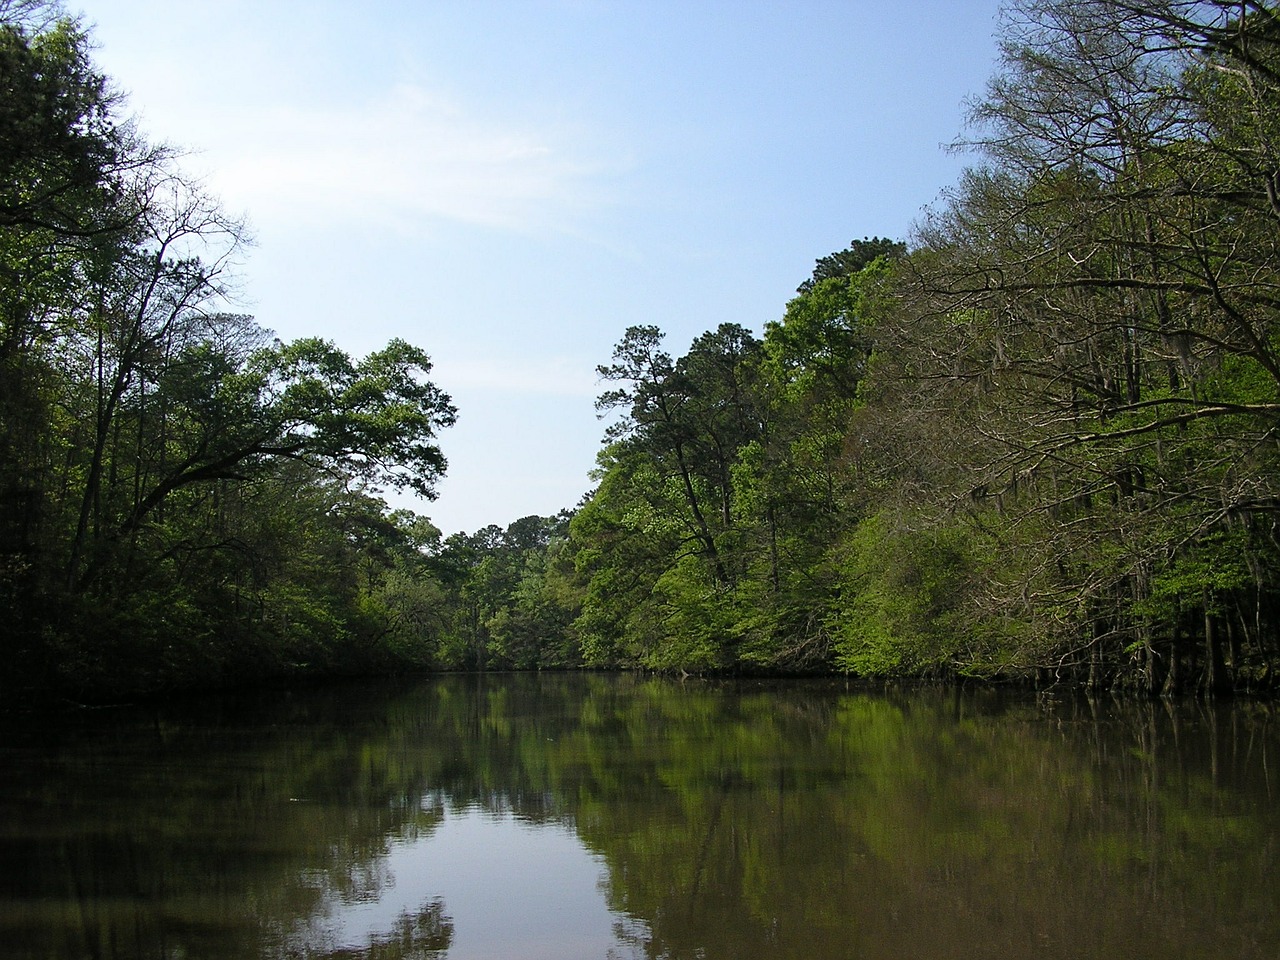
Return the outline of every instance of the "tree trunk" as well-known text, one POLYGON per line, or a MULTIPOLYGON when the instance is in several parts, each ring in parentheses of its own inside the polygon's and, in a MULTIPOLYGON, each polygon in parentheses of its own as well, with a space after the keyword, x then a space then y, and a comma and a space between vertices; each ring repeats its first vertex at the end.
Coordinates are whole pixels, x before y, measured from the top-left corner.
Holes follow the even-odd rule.
POLYGON ((1204 613, 1205 665, 1204 670, 1204 690, 1207 696, 1217 696, 1227 692, 1229 687, 1222 652, 1217 620, 1206 601, 1204 613))
POLYGON ((1169 642, 1168 663, 1161 694, 1165 698, 1171 698, 1177 695, 1181 686, 1181 678, 1180 663, 1181 655, 1179 639, 1179 631, 1176 627, 1169 642))
POLYGON ((728 586, 729 578, 716 546, 714 537, 698 502, 692 481, 691 472, 687 466, 682 445, 677 442, 676 447, 677 462, 683 483, 684 491, 696 525, 699 539, 703 545, 706 554, 712 562, 717 582, 722 586, 728 586))

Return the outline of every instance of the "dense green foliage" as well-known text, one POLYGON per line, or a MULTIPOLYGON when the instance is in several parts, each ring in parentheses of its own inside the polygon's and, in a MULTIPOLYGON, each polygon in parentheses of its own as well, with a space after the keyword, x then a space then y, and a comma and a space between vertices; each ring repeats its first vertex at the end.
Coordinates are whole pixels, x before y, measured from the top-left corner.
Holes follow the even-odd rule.
POLYGON ((612 383, 600 406, 619 411, 600 459, 599 486, 574 519, 570 547, 584 595, 576 626, 587 663, 687 670, 846 670, 861 674, 1034 676, 1165 692, 1272 687, 1277 664, 1280 354, 1280 16, 1273 4, 1029 0, 1008 12, 998 73, 972 111, 971 147, 982 160, 923 222, 910 246, 869 238, 824 258, 762 340, 733 325, 700 336, 681 358, 665 353, 657 327, 630 328, 600 375, 612 383))
POLYGON ((657 326, 631 326, 600 370, 607 430, 592 490, 574 510, 445 538, 423 518, 389 510, 377 494, 384 484, 429 496, 445 465, 433 438, 455 416, 422 351, 398 340, 360 361, 317 339, 282 344, 227 306, 227 273, 241 230, 124 122, 77 26, 42 2, 0 4, 0 602, 8 611, 19 686, 162 685, 301 669, 630 667, 674 671, 846 671, 862 675, 1032 677, 1167 693, 1274 688, 1280 648, 1280 447, 1280 13, 1274 3, 1171 0, 1025 0, 1006 11, 1000 62, 962 143, 978 160, 905 242, 869 237, 822 258, 763 336, 726 322, 673 355, 657 326))
POLYGON ((395 582, 423 561, 424 537, 415 518, 389 513, 375 492, 381 484, 430 494, 445 465, 433 437, 455 417, 449 399, 424 378, 431 366, 425 352, 398 340, 358 361, 320 339, 276 342, 252 320, 228 309, 228 267, 242 241, 241 227, 181 175, 171 155, 148 145, 118 116, 119 106, 87 57, 88 38, 49 3, 0 4, 0 449, 0 607, 4 612, 5 691, 140 689, 270 674, 302 667, 341 668, 419 659, 397 646, 390 611, 399 611, 395 582))

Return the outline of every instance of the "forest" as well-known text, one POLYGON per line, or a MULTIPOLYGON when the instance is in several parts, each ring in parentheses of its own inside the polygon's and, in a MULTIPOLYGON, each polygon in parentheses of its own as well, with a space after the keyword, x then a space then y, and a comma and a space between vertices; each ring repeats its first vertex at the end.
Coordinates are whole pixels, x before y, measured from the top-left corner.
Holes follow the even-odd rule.
POLYGON ((422 348, 397 340, 361 359, 319 338, 286 342, 230 306, 244 229, 137 128, 91 57, 91 37, 53 2, 0 0, 0 606, 7 618, 0 692, 10 702, 50 693, 87 700, 309 675, 435 670, 608 668, 690 673, 841 673, 862 678, 972 678, 1120 690, 1148 696, 1276 692, 1280 644, 1280 7, 1268 0, 1018 0, 1004 12, 994 73, 955 146, 972 162, 904 240, 868 236, 824 257, 761 333, 728 323, 672 349, 657 325, 626 328, 599 369, 604 437, 589 492, 562 513, 445 537, 426 517, 387 505, 386 490, 409 490, 428 500, 446 467, 437 437, 458 415, 422 348))

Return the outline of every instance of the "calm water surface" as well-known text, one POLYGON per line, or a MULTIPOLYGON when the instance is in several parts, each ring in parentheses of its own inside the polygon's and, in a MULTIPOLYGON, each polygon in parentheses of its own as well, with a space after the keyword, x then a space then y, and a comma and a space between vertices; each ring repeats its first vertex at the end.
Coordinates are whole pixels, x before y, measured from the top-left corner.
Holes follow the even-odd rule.
POLYGON ((603 960, 607 958, 1268 958, 1280 957, 1280 739, 1273 707, 1058 701, 980 692, 865 692, 835 682, 683 683, 626 676, 447 677, 414 685, 367 685, 85 713, 60 721, 9 720, 0 725, 0 958, 388 958, 603 960))

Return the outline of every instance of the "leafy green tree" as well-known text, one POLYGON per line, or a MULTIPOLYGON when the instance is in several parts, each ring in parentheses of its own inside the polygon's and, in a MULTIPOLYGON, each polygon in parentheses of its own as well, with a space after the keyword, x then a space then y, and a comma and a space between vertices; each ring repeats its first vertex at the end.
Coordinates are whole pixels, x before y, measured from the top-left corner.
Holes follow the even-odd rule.
POLYGON ((60 683, 88 692, 95 686, 138 689, 309 667, 332 669, 397 661, 388 637, 407 658, 421 662, 422 637, 409 644, 404 629, 426 602, 405 586, 414 577, 430 592, 423 558, 375 494, 386 485, 430 498, 446 465, 435 438, 456 416, 451 400, 430 382, 428 354, 398 339, 359 361, 317 338, 280 344, 250 318, 229 311, 229 267, 243 240, 243 227, 185 177, 165 151, 151 147, 118 114, 120 104, 90 60, 88 35, 54 3, 0 1, 0 355, 0 598, 12 619, 6 642, 17 668, 5 680, 20 689, 60 683))
MULTIPOLYGON (((455 412, 447 396, 424 378, 431 365, 424 352, 400 340, 356 363, 331 344, 317 339, 262 347, 246 355, 212 352, 209 342, 194 344, 175 356, 184 378, 179 385, 190 393, 163 393, 164 419, 152 426, 163 434, 152 441, 156 460, 144 463, 145 473, 126 478, 131 493, 112 516, 98 518, 94 549, 77 549, 88 525, 85 507, 71 554, 72 584, 82 589, 102 575, 115 551, 133 537, 175 492, 189 486, 224 480, 249 481, 274 459, 300 460, 319 470, 336 471, 366 482, 386 482, 431 496, 445 461, 434 441, 436 430, 453 422, 455 412)), ((84 499, 89 506, 101 501, 95 481, 102 471, 96 445, 84 499)), ((101 446, 119 431, 115 422, 100 426, 101 446)), ((161 386, 172 382, 162 375, 161 386)))
POLYGON ((574 580, 572 559, 563 553, 572 512, 564 511, 552 517, 529 516, 516 520, 505 529, 491 525, 473 534, 458 534, 448 537, 430 564, 445 590, 449 624, 442 636, 438 661, 443 667, 471 669, 535 669, 579 666, 581 659, 572 625, 579 611, 580 600, 574 580))
POLYGON ((669 354, 659 348, 664 335, 656 326, 630 327, 615 349, 613 364, 597 368, 601 379, 629 384, 606 392, 597 399, 597 409, 604 412, 623 408, 624 414, 607 429, 607 439, 629 441, 653 459, 665 477, 677 484, 684 504, 682 523, 688 528, 687 540, 712 568, 717 583, 728 585, 729 577, 712 525, 715 503, 698 470, 697 456, 704 446, 702 433, 690 409, 692 405, 688 382, 669 354))
POLYGON ((0 73, 6 94, 0 107, 0 227, 29 235, 47 233, 68 242, 120 231, 130 223, 132 211, 112 197, 111 185, 139 159, 129 130, 114 119, 115 100, 105 79, 90 62, 88 37, 76 21, 64 18, 56 3, 6 3, 0 9, 0 73))
POLYGON ((163 154, 139 142, 126 125, 117 124, 106 79, 91 66, 87 35, 53 3, 6 2, 0 8, 0 241, 0 598, 13 613, 16 636, 29 633, 47 612, 39 603, 49 537, 48 496, 58 489, 58 470, 66 452, 60 391, 61 375, 72 358, 64 347, 66 335, 79 333, 88 288, 111 271, 120 254, 132 244, 139 215, 146 202, 129 187, 136 172, 162 162, 163 154))
POLYGON ((581 638, 584 661, 591 666, 637 666, 662 643, 664 614, 653 587, 669 563, 671 557, 687 550, 682 528, 666 502, 671 496, 682 499, 684 495, 662 480, 650 459, 630 446, 616 443, 607 445, 597 457, 599 484, 572 520, 570 530, 576 573, 586 583, 581 612, 574 626, 581 638), (664 495, 655 506, 656 495, 664 495))
POLYGON ((796 292, 806 295, 816 285, 826 280, 852 276, 860 272, 878 259, 894 260, 903 256, 908 251, 905 243, 886 238, 876 237, 850 241, 850 246, 844 250, 835 252, 818 259, 811 277, 800 285, 796 292))
MULTIPOLYGON (((840 561, 833 551, 877 498, 874 473, 868 461, 866 438, 860 435, 863 384, 876 351, 875 315, 878 301, 891 286, 893 267, 888 258, 878 255, 851 273, 811 281, 788 305, 782 320, 766 325, 757 391, 765 428, 760 438, 740 447, 735 475, 739 499, 750 522, 757 564, 747 605, 752 610, 743 657, 759 666, 822 669, 832 666, 832 635, 827 614, 841 586, 840 561)), ((857 261, 847 256, 843 261, 851 269, 857 261)), ((901 248, 884 241, 891 253, 901 248)))
MULTIPOLYGON (((1075 595, 1075 603, 1059 605, 1059 664, 1094 677, 1109 673, 1153 691, 1219 684, 1223 629, 1187 626, 1203 617, 1183 611, 1170 618, 1145 615, 1169 570, 1208 569, 1193 562, 1205 543, 1233 537, 1260 560, 1271 550, 1247 534, 1272 514, 1274 466, 1268 442, 1279 397, 1274 335, 1276 246, 1269 119, 1276 113, 1274 10, 1268 5, 1098 2, 1066 3, 1042 0, 1013 9, 1002 45, 1002 67, 974 111, 975 137, 989 163, 967 175, 956 195, 923 226, 914 274, 921 280, 891 337, 892 351, 953 412, 967 391, 974 409, 953 423, 968 423, 965 487, 938 484, 943 495, 975 497, 1018 515, 1044 538, 1011 535, 1039 558, 1026 569, 1051 572, 1004 592, 1007 598, 1075 595), (1196 637, 1211 648, 1197 656, 1196 637)), ((1256 650, 1273 643, 1251 626, 1273 584, 1258 561, 1254 583, 1203 580, 1194 593, 1209 610, 1229 610, 1256 650)))
POLYGON ((638 662, 661 668, 717 669, 735 663, 744 634, 738 621, 740 591, 756 564, 755 541, 739 498, 738 463, 742 451, 762 438, 765 428, 760 382, 761 342, 739 325, 726 324, 695 339, 687 353, 676 360, 660 348, 662 333, 655 327, 631 327, 615 350, 614 364, 598 368, 603 379, 625 384, 602 395, 596 406, 603 411, 623 409, 623 416, 609 427, 606 439, 611 442, 601 456, 601 484, 574 524, 574 540, 582 545, 577 566, 589 580, 579 624, 588 660, 638 662))

